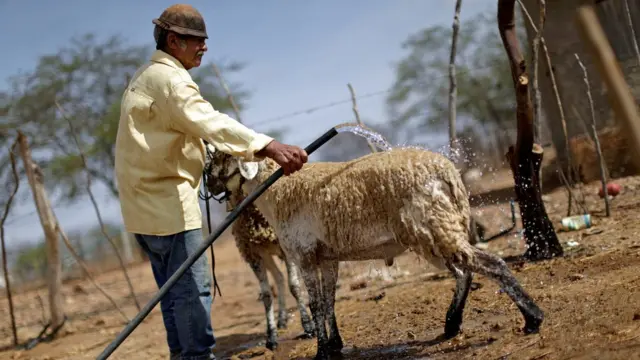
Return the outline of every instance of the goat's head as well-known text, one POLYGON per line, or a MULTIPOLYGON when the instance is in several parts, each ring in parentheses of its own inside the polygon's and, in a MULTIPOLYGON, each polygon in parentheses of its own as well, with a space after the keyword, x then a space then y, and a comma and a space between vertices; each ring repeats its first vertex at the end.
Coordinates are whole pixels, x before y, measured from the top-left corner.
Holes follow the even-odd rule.
POLYGON ((227 194, 236 194, 240 195, 242 191, 241 187, 244 180, 251 180, 255 178, 259 169, 259 164, 256 162, 246 162, 241 159, 211 148, 207 150, 207 163, 205 169, 207 176, 207 187, 211 193, 215 195, 223 193, 227 194))

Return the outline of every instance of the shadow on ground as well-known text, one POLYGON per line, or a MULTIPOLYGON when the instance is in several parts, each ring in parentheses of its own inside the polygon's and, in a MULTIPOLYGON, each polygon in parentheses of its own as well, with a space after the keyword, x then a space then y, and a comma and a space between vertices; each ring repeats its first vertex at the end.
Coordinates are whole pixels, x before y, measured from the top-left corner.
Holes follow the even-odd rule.
MULTIPOLYGON (((331 359, 340 360, 356 359, 361 360, 396 359, 429 359, 436 354, 444 354, 466 349, 483 347, 493 342, 493 339, 485 340, 481 340, 461 346, 451 346, 444 349, 438 349, 436 346, 446 342, 447 340, 442 338, 442 334, 430 340, 422 341, 414 341, 389 345, 382 345, 365 348, 349 347, 345 347, 341 354, 334 355, 331 359), (435 346, 437 348, 428 349, 435 346)), ((296 357, 295 360, 307 360, 312 359, 312 357, 296 357)))
POLYGON ((239 359, 249 359, 264 355, 267 350, 264 346, 265 340, 265 333, 255 333, 249 334, 232 334, 225 336, 216 337, 217 344, 214 353, 218 359, 228 359, 237 354, 239 359))

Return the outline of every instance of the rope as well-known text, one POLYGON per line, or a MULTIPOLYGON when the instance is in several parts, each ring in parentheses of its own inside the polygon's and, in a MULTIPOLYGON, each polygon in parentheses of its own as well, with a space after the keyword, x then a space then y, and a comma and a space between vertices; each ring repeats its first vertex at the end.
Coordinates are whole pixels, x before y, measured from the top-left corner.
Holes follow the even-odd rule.
MULTIPOLYGON (((199 194, 199 198, 205 201, 206 215, 208 230, 209 235, 212 230, 211 226, 210 211, 210 207, 209 200, 212 198, 221 203, 225 198, 218 199, 213 196, 208 190, 207 185, 207 179, 208 177, 206 169, 204 169, 202 183, 203 181, 203 190, 199 194)), ((215 270, 215 256, 213 246, 213 242, 210 246, 211 260, 212 274, 214 286, 213 297, 214 301, 216 296, 216 290, 220 296, 222 296, 220 288, 216 277, 215 270)), ((203 140, 205 144, 206 151, 206 155, 211 155, 210 151, 206 145, 209 144, 203 140)))

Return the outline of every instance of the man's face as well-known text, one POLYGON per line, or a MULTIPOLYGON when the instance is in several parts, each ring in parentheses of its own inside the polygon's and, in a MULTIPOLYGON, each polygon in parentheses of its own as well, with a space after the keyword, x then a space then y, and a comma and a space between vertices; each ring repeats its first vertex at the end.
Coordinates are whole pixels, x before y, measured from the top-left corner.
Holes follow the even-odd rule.
POLYGON ((174 33, 170 33, 167 38, 167 44, 172 51, 171 55, 178 59, 187 70, 201 65, 202 58, 207 49, 205 38, 179 35, 174 33))

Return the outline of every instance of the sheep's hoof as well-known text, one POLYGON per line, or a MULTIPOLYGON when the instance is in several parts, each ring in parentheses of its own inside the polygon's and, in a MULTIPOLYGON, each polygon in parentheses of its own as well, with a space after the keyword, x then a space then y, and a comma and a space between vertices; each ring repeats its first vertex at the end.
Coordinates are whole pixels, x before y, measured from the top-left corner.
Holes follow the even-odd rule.
POLYGON ((309 321, 307 322, 303 322, 302 326, 304 330, 304 332, 308 338, 312 338, 315 337, 315 326, 309 321))
POLYGON ((527 317, 525 321, 525 325, 523 329, 523 331, 525 335, 534 334, 539 332, 540 325, 542 324, 544 317, 541 312, 541 314, 540 315, 527 317))
POLYGON ((268 340, 266 343, 266 348, 272 351, 274 351, 277 349, 278 345, 277 341, 275 340, 268 340))
POLYGON ((314 356, 314 360, 329 360, 330 358, 329 353, 325 347, 318 349, 318 351, 315 357, 314 356))
POLYGON ((451 317, 450 319, 448 316, 445 322, 444 336, 447 340, 453 338, 459 334, 461 329, 462 321, 462 316, 457 316, 457 314, 451 317))
POLYGON ((445 326, 444 335, 443 335, 445 340, 448 340, 453 338, 457 336, 460 332, 461 327, 460 324, 452 324, 446 323, 445 326))
POLYGON ((281 318, 278 320, 277 327, 279 329, 286 329, 287 327, 287 319, 285 318, 281 318))
POLYGON ((330 339, 327 345, 327 347, 331 353, 335 354, 336 353, 340 353, 344 346, 341 337, 337 337, 330 339))

